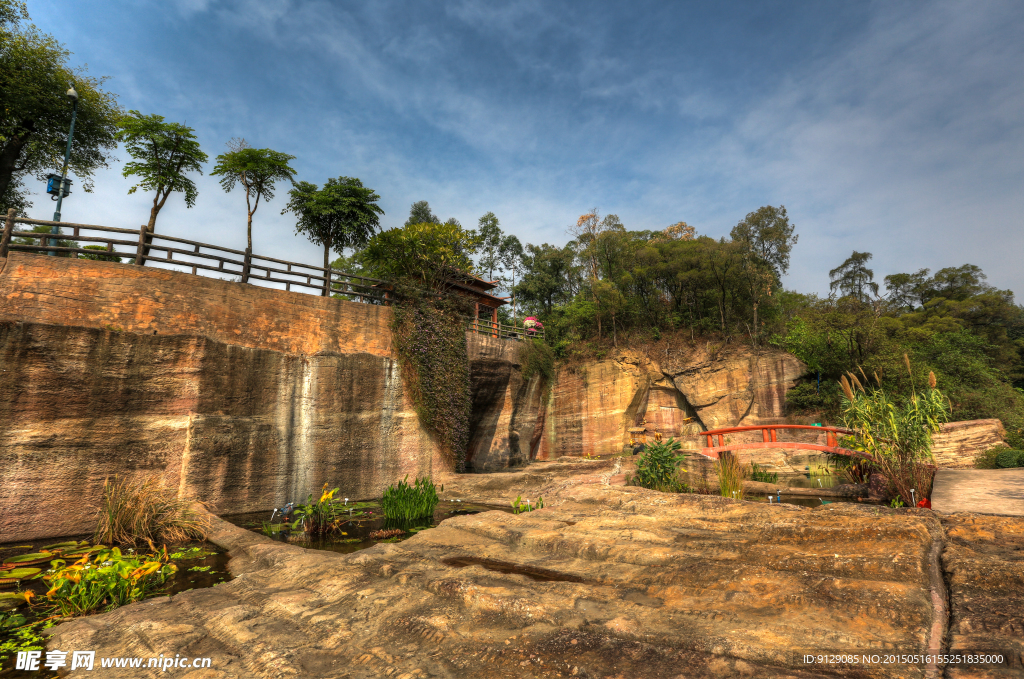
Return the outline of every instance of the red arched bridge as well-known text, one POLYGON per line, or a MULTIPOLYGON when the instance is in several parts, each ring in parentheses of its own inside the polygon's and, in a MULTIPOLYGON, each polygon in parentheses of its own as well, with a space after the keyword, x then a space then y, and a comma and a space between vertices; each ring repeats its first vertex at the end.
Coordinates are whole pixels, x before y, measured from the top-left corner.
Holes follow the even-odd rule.
POLYGON ((712 430, 701 432, 700 436, 706 437, 707 446, 696 451, 712 459, 718 459, 721 453, 744 449, 768 449, 772 448, 809 450, 844 455, 866 459, 870 459, 870 455, 861 451, 838 447, 838 435, 853 435, 857 432, 843 428, 823 426, 781 424, 740 426, 712 430), (778 441, 778 430, 808 430, 817 434, 826 433, 826 444, 778 441), (753 441, 742 443, 725 444, 724 437, 729 434, 744 432, 753 432, 758 430, 762 431, 762 442, 753 441), (714 438, 718 438, 715 446, 714 438))

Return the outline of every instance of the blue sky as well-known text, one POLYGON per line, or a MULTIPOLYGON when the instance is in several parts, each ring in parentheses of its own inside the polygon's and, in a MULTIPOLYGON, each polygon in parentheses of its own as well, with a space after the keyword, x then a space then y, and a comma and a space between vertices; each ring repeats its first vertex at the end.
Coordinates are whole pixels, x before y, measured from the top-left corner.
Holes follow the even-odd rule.
MULTIPOLYGON (((454 217, 469 228, 488 210, 524 242, 564 244, 567 227, 591 207, 618 215, 628 229, 656 229, 683 220, 714 238, 724 236, 747 213, 767 204, 785 205, 800 237, 785 285, 806 292, 828 293, 828 272, 856 250, 872 252, 877 282, 890 273, 973 263, 982 267, 993 285, 1024 294, 1024 2, 846 2, 537 2, 375 0, 357 3, 292 0, 136 0, 129 2, 28 0, 32 21, 64 43, 95 77, 104 75, 123 106, 189 124, 212 159, 233 136, 296 156, 297 178, 318 183, 338 175, 355 176, 380 193, 384 227, 401 226, 413 201, 426 200, 441 218, 454 217)), ((173 196, 159 218, 157 231, 242 248, 245 237, 244 195, 224 192, 206 172, 195 209, 173 196)), ((127 194, 123 150, 110 168, 97 173, 95 194, 77 191, 64 203, 63 220, 134 228, 148 218, 149 196, 127 194)), ((295 234, 283 187, 274 201, 261 205, 254 219, 254 251, 316 264, 322 252, 295 234)), ((48 219, 53 204, 37 194, 31 215, 48 219)))

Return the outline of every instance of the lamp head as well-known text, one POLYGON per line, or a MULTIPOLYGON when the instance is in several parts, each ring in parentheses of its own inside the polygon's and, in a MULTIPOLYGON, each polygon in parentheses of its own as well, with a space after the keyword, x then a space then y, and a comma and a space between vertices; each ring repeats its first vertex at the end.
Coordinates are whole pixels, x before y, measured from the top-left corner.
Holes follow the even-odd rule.
POLYGON ((72 103, 77 102, 78 94, 73 86, 67 90, 66 96, 72 103))

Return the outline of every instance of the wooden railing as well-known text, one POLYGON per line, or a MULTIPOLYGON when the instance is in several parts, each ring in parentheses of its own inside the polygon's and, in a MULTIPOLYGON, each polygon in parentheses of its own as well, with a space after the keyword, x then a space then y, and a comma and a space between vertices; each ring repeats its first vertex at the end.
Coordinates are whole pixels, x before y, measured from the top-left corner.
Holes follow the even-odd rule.
POLYGON ((238 250, 150 232, 144 226, 138 231, 113 227, 17 218, 8 215, 0 242, 0 257, 5 257, 8 251, 68 253, 71 257, 118 261, 122 258, 133 259, 136 265, 162 264, 161 268, 214 277, 234 276, 244 283, 262 282, 283 285, 285 290, 322 295, 339 294, 363 303, 382 304, 387 303, 387 295, 380 280, 341 272, 333 269, 293 262, 255 254, 248 249, 238 250), (57 226, 70 231, 58 235, 15 229, 19 225, 57 226), (62 240, 105 245, 103 250, 56 246, 62 240), (37 243, 14 243, 13 238, 33 239, 37 243))
POLYGON ((489 319, 468 317, 466 321, 467 325, 467 330, 473 332, 503 339, 524 339, 531 338, 544 339, 544 329, 535 330, 527 329, 521 326, 508 325, 499 322, 495 323, 489 319))

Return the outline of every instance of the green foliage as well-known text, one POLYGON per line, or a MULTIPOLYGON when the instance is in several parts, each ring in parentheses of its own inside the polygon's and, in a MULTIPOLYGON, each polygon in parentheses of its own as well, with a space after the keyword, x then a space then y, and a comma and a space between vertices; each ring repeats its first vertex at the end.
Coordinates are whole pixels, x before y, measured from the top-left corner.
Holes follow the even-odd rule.
POLYGON ((6 660, 23 651, 45 651, 46 639, 41 633, 57 624, 54 619, 46 619, 29 622, 25 616, 19 613, 11 611, 7 612, 0 611, 0 668, 4 665, 6 660))
POLYGON ((545 385, 543 402, 547 403, 547 398, 555 381, 555 355, 553 349, 540 339, 524 339, 519 344, 519 360, 524 381, 528 381, 535 375, 541 375, 545 385))
POLYGON ((121 257, 110 254, 105 254, 107 250, 105 246, 97 245, 87 245, 82 249, 96 251, 96 255, 91 253, 87 254, 79 253, 79 259, 98 261, 106 261, 118 263, 122 262, 121 257))
POLYGON ((866 303, 870 302, 871 298, 868 292, 877 297, 879 288, 878 284, 873 281, 874 272, 866 267, 865 263, 873 257, 872 253, 854 251, 851 256, 839 266, 828 273, 831 279, 830 288, 834 292, 837 288, 842 296, 849 296, 866 303))
POLYGON ((777 483, 778 479, 778 473, 774 472, 770 472, 763 468, 756 462, 751 463, 750 477, 753 481, 769 483, 777 483))
POLYGON ((1024 466, 1024 451, 1012 449, 1004 449, 997 454, 995 460, 997 468, 1014 468, 1024 466))
MULTIPOLYGON (((844 393, 843 420, 847 427, 856 431, 856 439, 871 456, 871 462, 886 478, 890 494, 902 498, 906 504, 914 504, 911 489, 915 489, 921 498, 930 495, 932 475, 925 465, 931 458, 932 436, 948 418, 950 409, 948 399, 936 388, 934 375, 929 375, 927 389, 913 392, 908 398, 892 398, 881 386, 867 387, 851 372, 850 379, 843 375, 842 384, 844 393)), ((910 362, 906 358, 906 368, 911 379, 910 362)))
POLYGON ((410 224, 376 234, 360 254, 362 260, 376 277, 395 282, 404 281, 408 284, 438 291, 446 291, 450 282, 462 280, 466 273, 473 273, 473 264, 469 257, 477 247, 480 238, 473 233, 466 231, 454 221, 443 224, 434 222, 410 224))
POLYGON ((3 19, 0 23, 0 180, 0 213, 5 214, 9 206, 22 212, 27 203, 27 192, 22 181, 27 177, 41 178, 46 173, 62 166, 72 114, 72 106, 64 93, 73 85, 78 94, 74 139, 69 165, 69 170, 83 180, 83 190, 92 191, 92 175, 97 168, 106 167, 111 153, 116 147, 116 124, 123 114, 114 95, 101 89, 105 78, 91 78, 84 68, 76 68, 68 64, 71 53, 53 37, 42 33, 28 22, 28 15, 21 3, 3 2, 3 19))
MULTIPOLYGON (((290 200, 282 214, 292 211, 298 218, 296 232, 306 235, 313 244, 324 246, 324 269, 328 268, 329 254, 332 249, 340 253, 346 248, 360 248, 366 244, 379 226, 379 216, 385 214, 377 204, 380 198, 373 190, 363 186, 358 178, 340 177, 329 178, 323 187, 319 188, 313 183, 302 181, 295 184, 289 192, 290 200)), ((327 281, 323 296, 327 295, 327 281)))
POLYGON ((974 458, 974 467, 978 469, 998 469, 997 460, 998 455, 1002 452, 1010 449, 1005 446, 997 446, 981 453, 974 458))
POLYGON ((252 248, 251 228, 253 215, 258 207, 260 199, 264 198, 268 201, 273 199, 276 181, 291 180, 296 171, 287 164, 296 157, 269 149, 252 149, 243 138, 228 143, 229 153, 217 155, 215 167, 210 176, 221 176, 220 183, 225 192, 229 192, 239 183, 245 191, 247 204, 248 220, 247 224, 248 248, 252 248))
POLYGON ((715 462, 715 466, 719 481, 719 489, 721 497, 743 500, 743 470, 736 456, 727 452, 715 462))
POLYGON ((471 408, 469 365, 463 319, 464 309, 459 306, 461 300, 448 296, 437 298, 406 299, 405 303, 394 306, 392 327, 394 342, 402 368, 402 376, 424 426, 436 436, 443 455, 456 470, 463 471, 468 443, 471 408))
POLYGON ((303 528, 306 533, 313 535, 323 535, 340 529, 340 524, 344 517, 344 510, 334 502, 334 497, 339 488, 328 491, 326 482, 322 489, 321 497, 314 502, 312 493, 309 494, 306 504, 296 506, 293 511, 293 515, 303 528))
POLYGON ((681 444, 672 437, 666 441, 649 443, 636 462, 637 472, 629 481, 634 485, 664 492, 685 492, 689 490, 679 478, 679 467, 686 457, 675 452, 681 449, 681 444))
MULTIPOLYGON (((45 245, 51 245, 57 247, 76 248, 80 248, 80 243, 66 238, 61 238, 62 228, 58 226, 58 237, 55 239, 48 239, 45 244, 39 238, 24 237, 12 238, 11 244, 36 246, 45 245)), ((44 233, 49 234, 52 227, 44 225, 37 225, 28 230, 33 233, 44 233)), ((58 252, 55 256, 66 258, 72 257, 72 253, 66 252, 58 252)), ((45 254, 45 251, 30 251, 25 254, 45 254)), ((24 230, 24 225, 17 225, 19 230, 24 230)))
POLYGON ((531 503, 529 500, 523 501, 521 495, 518 495, 516 499, 510 502, 515 515, 544 508, 544 505, 542 497, 538 496, 536 503, 531 503))
POLYGON ((182 124, 165 122, 163 117, 158 115, 143 115, 136 110, 132 110, 118 122, 117 140, 125 145, 126 150, 134 160, 126 164, 122 173, 124 177, 137 176, 140 181, 129 189, 129 195, 141 188, 155 193, 147 230, 154 231, 157 215, 172 192, 181 192, 185 194, 186 207, 190 208, 194 206, 198 191, 193 181, 187 176, 187 172, 202 172, 202 164, 207 161, 207 154, 201 150, 193 129, 182 124))
POLYGON ((103 548, 92 556, 88 555, 71 565, 60 559, 53 561, 54 572, 43 577, 52 586, 46 595, 55 612, 63 616, 83 615, 103 610, 111 610, 125 604, 139 601, 157 592, 178 568, 167 561, 166 555, 123 555, 119 548, 103 548))
POLYGON ((386 518, 392 520, 409 521, 432 517, 436 506, 440 501, 435 484, 427 477, 417 478, 412 486, 407 483, 408 475, 396 485, 389 486, 385 491, 381 501, 381 507, 386 518))

